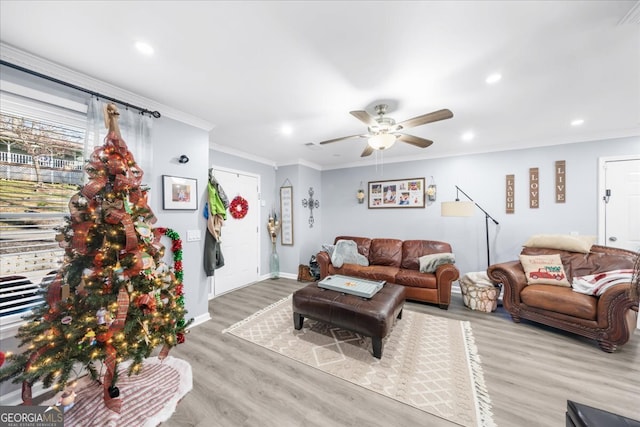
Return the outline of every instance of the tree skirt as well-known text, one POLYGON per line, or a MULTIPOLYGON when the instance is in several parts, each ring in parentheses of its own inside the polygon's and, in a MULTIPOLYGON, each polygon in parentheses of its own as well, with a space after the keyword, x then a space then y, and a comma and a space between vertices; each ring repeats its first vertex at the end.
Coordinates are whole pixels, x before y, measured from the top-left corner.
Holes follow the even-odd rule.
POLYGON ((342 379, 460 425, 469 427, 476 426, 488 427, 495 426, 492 416, 491 402, 484 382, 480 359, 473 338, 470 323, 414 312, 405 306, 401 320, 397 320, 390 334, 383 340, 384 348, 382 359, 373 358, 371 338, 306 318, 302 330, 295 330, 293 324, 291 295, 225 330, 226 332, 342 379))
MULTIPOLYGON (((119 369, 119 379, 117 385, 120 391, 120 397, 123 401, 122 409, 120 414, 110 410, 105 405, 103 399, 103 386, 92 379, 88 375, 80 379, 76 388, 76 397, 74 406, 65 413, 64 420, 65 427, 78 426, 111 426, 126 427, 155 426, 169 419, 175 410, 177 404, 192 388, 192 373, 190 364, 183 360, 168 356, 162 361, 155 357, 145 359, 142 369, 138 375, 127 376, 126 364, 121 365, 119 369)), ((58 400, 59 396, 47 404, 55 404, 58 400)))

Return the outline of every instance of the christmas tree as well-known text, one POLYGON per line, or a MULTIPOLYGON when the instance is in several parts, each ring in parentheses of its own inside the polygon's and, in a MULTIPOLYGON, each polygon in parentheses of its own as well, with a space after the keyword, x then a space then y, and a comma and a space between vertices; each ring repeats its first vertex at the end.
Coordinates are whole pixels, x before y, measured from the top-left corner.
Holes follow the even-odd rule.
POLYGON ((31 385, 40 379, 45 386, 63 390, 76 379, 78 365, 85 367, 94 380, 103 382, 105 404, 118 413, 122 404, 117 386, 118 364, 131 359, 128 375, 140 372, 143 360, 157 347, 163 345, 158 358, 165 358, 171 347, 184 340, 185 330, 192 320, 186 323, 182 279, 182 251, 179 236, 171 230, 151 227, 156 220, 147 203, 147 191, 141 185, 142 173, 122 138, 117 124, 118 110, 110 103, 105 112, 105 123, 109 130, 103 146, 96 148, 85 166, 89 181, 69 201, 70 214, 57 239, 65 250, 65 262, 45 291, 45 303, 34 310, 17 334, 24 351, 7 356, 7 364, 0 369, 0 380, 23 381, 23 401, 31 405, 31 385), (159 239, 166 233, 173 241, 174 269, 162 261, 165 250, 159 239))

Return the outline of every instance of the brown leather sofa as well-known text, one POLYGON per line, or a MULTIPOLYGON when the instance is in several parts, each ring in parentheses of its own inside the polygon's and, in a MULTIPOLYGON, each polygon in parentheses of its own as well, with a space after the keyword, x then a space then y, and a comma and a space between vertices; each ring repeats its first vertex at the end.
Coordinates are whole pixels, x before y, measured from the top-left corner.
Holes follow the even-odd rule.
POLYGON ((452 264, 439 265, 434 273, 421 273, 419 258, 423 255, 452 252, 451 247, 448 243, 438 241, 422 240, 406 240, 344 236, 337 236, 334 243, 340 240, 352 240, 356 242, 359 253, 367 258, 370 266, 344 263, 339 269, 332 265, 330 255, 324 251, 317 253, 317 261, 319 265, 321 279, 331 275, 338 274, 372 280, 384 280, 388 282, 405 286, 407 299, 437 304, 443 309, 447 309, 451 299, 451 283, 459 278, 459 270, 452 264))
MULTIPOLYGON (((593 339, 597 340, 599 347, 606 352, 611 352, 628 341, 636 326, 638 306, 638 301, 630 298, 628 293, 631 283, 623 283, 612 286, 599 296, 589 295, 576 292, 571 288, 544 284, 527 285, 525 273, 519 260, 489 266, 487 272, 490 278, 497 283, 504 284, 503 305, 515 322, 527 319, 593 339)), ((622 249, 593 245, 588 253, 580 253, 548 248, 523 248, 522 255, 542 255, 559 254, 569 282, 572 278, 621 269, 632 269, 637 256, 635 252, 622 249)))

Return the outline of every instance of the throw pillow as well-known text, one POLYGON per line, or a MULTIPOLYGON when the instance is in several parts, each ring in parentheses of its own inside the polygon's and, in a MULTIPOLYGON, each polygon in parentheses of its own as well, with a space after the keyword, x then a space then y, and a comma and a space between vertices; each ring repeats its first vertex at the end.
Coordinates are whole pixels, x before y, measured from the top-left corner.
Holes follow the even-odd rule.
POLYGON ((533 256, 525 255, 520 255, 520 261, 526 274, 527 284, 545 284, 569 287, 571 286, 566 276, 559 253, 550 255, 537 255, 533 256))
POLYGON ((332 264, 334 267, 339 268, 345 263, 356 264, 363 266, 368 266, 369 264, 368 259, 359 253, 358 254, 357 245, 353 240, 337 240, 331 259, 332 264))
POLYGON ((531 236, 527 242, 522 246, 536 248, 546 248, 570 251, 572 252, 589 253, 591 246, 595 243, 597 238, 596 236, 566 235, 541 234, 531 236))
POLYGON ((455 263, 455 257, 453 253, 437 253, 435 254, 430 254, 419 257, 420 268, 420 272, 427 273, 434 273, 438 266, 446 264, 451 264, 455 263))

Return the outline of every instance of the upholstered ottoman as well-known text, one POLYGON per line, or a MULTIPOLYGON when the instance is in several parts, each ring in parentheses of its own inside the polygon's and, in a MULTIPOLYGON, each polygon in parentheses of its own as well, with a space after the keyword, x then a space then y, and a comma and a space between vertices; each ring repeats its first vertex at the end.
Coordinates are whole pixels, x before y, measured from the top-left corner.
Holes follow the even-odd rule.
POLYGON ((367 336, 371 337, 374 357, 381 359, 383 347, 382 339, 388 335, 392 328, 396 318, 400 319, 405 299, 405 290, 403 286, 387 283, 372 298, 368 299, 318 287, 315 282, 293 293, 292 304, 294 327, 297 331, 302 328, 305 317, 320 321, 367 336))

